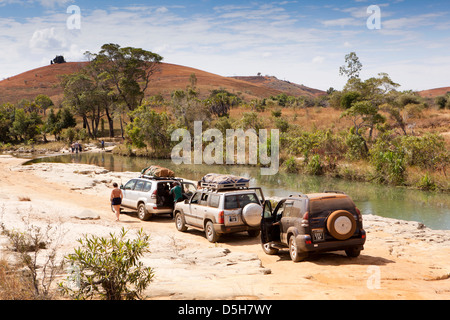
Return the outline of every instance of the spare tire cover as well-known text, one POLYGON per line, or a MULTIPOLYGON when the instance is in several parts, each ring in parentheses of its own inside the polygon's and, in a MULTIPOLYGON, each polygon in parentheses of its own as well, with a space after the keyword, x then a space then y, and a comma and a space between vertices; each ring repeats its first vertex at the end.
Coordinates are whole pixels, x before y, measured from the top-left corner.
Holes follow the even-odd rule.
POLYGON ((329 232, 335 239, 340 240, 346 240, 350 238, 354 234, 356 230, 356 220, 350 212, 343 210, 339 210, 334 212, 328 217, 327 222, 327 228, 329 232))
POLYGON ((250 203, 243 208, 242 213, 242 218, 245 223, 249 226, 252 227, 256 227, 260 226, 261 222, 262 215, 263 209, 261 206, 255 203, 250 203))

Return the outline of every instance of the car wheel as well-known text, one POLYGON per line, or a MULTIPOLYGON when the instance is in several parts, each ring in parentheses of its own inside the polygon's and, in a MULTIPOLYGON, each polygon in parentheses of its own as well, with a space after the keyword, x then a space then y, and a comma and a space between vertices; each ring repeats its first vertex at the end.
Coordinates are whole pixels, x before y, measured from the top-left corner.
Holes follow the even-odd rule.
POLYGON ((209 242, 214 243, 218 241, 220 237, 220 236, 214 229, 213 223, 210 221, 209 220, 206 224, 205 229, 205 233, 206 237, 209 242))
POLYGON ((138 218, 143 221, 147 221, 151 218, 152 214, 148 212, 145 206, 145 204, 141 203, 138 206, 138 218))
POLYGON ((356 258, 357 257, 360 255, 361 249, 357 247, 352 247, 354 248, 349 248, 345 250, 347 256, 350 257, 356 258))
POLYGON ((186 227, 185 222, 184 216, 181 212, 177 212, 176 214, 175 221, 176 227, 178 231, 183 232, 187 231, 188 228, 186 227))
POLYGON ((278 254, 279 250, 279 249, 274 248, 270 247, 270 244, 268 243, 264 244, 261 244, 262 246, 263 251, 268 255, 274 255, 278 254))
POLYGON ((307 253, 300 251, 297 246, 295 239, 295 236, 291 236, 289 239, 289 251, 291 259, 294 262, 299 262, 303 260, 307 257, 307 253))
POLYGON ((261 231, 259 230, 248 230, 247 232, 250 237, 257 237, 259 236, 261 231))
POLYGON ((355 233, 356 229, 356 220, 350 212, 343 210, 333 212, 328 218, 327 221, 327 228, 329 232, 335 239, 340 240, 346 240, 350 238, 355 233))

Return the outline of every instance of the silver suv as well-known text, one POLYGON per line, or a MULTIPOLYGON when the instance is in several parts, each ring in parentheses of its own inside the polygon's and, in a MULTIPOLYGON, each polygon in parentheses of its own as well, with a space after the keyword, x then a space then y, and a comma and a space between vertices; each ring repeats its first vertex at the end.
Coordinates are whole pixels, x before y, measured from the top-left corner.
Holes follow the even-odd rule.
POLYGON ((190 198, 196 189, 194 184, 182 181, 182 179, 172 178, 141 177, 129 181, 121 187, 123 194, 122 207, 137 210, 138 218, 144 221, 148 221, 154 214, 169 214, 173 217, 174 199, 173 195, 169 192, 174 182, 179 182, 182 184, 184 200, 190 198))
POLYGON ((245 231, 252 237, 257 237, 260 233, 261 217, 265 200, 261 188, 251 188, 247 187, 236 189, 231 186, 224 188, 207 186, 202 189, 196 191, 190 199, 176 204, 174 211, 176 228, 181 232, 185 232, 189 226, 204 231, 206 236, 207 240, 213 243, 217 242, 222 234, 226 234, 245 231))

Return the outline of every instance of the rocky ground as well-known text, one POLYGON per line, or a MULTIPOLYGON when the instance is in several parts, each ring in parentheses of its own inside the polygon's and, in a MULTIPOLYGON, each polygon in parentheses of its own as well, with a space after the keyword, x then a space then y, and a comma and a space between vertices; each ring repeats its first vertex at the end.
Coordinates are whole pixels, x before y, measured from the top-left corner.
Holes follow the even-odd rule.
MULTIPOLYGON (((23 160, 6 156, 0 156, 0 222, 9 228, 22 229, 28 224, 45 226, 52 225, 58 240, 58 258, 70 253, 79 244, 75 241, 87 233, 107 237, 111 232, 118 233, 123 226, 132 233, 142 228, 151 236, 151 253, 146 254, 143 260, 145 264, 154 268, 155 277, 147 292, 150 299, 305 299, 415 299, 419 300, 450 299, 450 231, 436 231, 416 222, 408 222, 368 215, 363 216, 368 239, 365 248, 359 258, 347 258, 343 252, 328 253, 313 255, 303 262, 294 264, 286 251, 276 256, 266 256, 260 247, 259 240, 250 238, 244 233, 224 236, 220 243, 212 244, 207 241, 202 232, 190 229, 185 233, 178 232, 169 216, 156 216, 149 222, 141 222, 132 211, 125 211, 119 223, 114 222, 114 216, 110 209, 109 198, 113 182, 126 182, 137 173, 115 173, 96 166, 73 164, 38 164, 22 167, 23 160)), ((0 237, 0 257, 14 262, 14 256, 8 249, 9 245, 5 237, 0 237)))

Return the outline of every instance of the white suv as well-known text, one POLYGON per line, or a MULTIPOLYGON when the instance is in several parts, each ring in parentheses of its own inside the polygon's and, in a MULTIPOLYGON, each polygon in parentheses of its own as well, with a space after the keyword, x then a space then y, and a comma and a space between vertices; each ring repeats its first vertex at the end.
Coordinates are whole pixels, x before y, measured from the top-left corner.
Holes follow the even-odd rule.
POLYGON ((247 231, 250 237, 257 237, 260 233, 260 229, 262 213, 265 200, 261 188, 248 188, 248 187, 236 189, 230 187, 222 189, 220 188, 207 187, 197 191, 193 195, 190 199, 176 204, 174 211, 176 227, 178 231, 183 232, 187 230, 188 226, 199 229, 204 231, 207 239, 213 243, 218 241, 221 234, 224 234, 247 231))
POLYGON ((184 198, 186 199, 190 198, 196 189, 194 184, 182 181, 182 179, 170 178, 146 178, 142 177, 131 180, 121 187, 123 194, 122 207, 137 210, 138 218, 144 221, 148 221, 154 214, 168 214, 173 215, 174 203, 174 197, 169 192, 174 182, 180 182, 182 185, 184 198))

